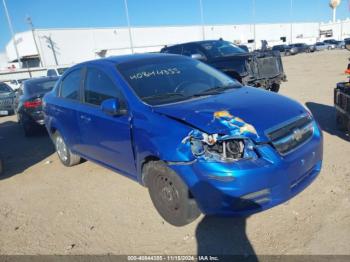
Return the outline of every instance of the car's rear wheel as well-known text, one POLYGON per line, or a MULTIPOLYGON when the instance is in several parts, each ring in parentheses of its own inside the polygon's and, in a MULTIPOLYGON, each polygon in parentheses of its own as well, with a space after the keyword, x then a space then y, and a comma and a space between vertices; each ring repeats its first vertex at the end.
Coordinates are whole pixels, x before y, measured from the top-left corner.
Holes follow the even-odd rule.
POLYGON ((188 224, 195 220, 201 213, 195 200, 190 197, 189 189, 179 176, 174 171, 167 167, 165 163, 160 161, 153 161, 146 164, 143 169, 145 182, 146 186, 148 187, 150 196, 153 203, 158 212, 163 218, 167 222, 175 226, 183 226, 188 224))
POLYGON ((79 156, 71 152, 71 151, 66 144, 66 143, 61 135, 58 131, 56 131, 53 136, 53 139, 55 146, 57 154, 61 162, 66 166, 70 167, 80 163, 81 159, 79 156))

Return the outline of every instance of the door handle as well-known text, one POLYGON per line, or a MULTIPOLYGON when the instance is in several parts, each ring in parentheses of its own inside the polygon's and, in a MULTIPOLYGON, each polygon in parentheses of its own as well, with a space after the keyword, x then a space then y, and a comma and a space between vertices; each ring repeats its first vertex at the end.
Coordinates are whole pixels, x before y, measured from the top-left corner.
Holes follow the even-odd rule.
POLYGON ((85 115, 80 115, 80 119, 81 119, 86 122, 90 122, 91 120, 91 118, 85 115))

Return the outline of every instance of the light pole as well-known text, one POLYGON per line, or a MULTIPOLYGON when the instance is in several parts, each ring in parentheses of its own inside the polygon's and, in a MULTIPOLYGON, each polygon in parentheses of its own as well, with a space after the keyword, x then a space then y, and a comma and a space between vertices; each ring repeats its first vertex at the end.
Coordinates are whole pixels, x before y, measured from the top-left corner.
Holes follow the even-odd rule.
POLYGON ((202 0, 199 0, 200 13, 201 19, 202 35, 202 39, 205 40, 205 33, 204 18, 203 4, 202 0))
POLYGON ((293 42, 293 20, 292 22, 293 18, 293 0, 290 0, 290 44, 294 43, 293 42))
POLYGON ((132 35, 130 23, 129 13, 128 9, 127 0, 124 0, 124 4, 126 16, 128 29, 129 35, 130 48, 132 53, 134 53, 133 43, 132 39, 132 35))
POLYGON ((30 16, 27 16, 26 18, 27 22, 29 25, 31 29, 33 38, 35 45, 39 60, 40 65, 42 68, 42 63, 40 54, 38 46, 36 40, 35 36, 34 27, 32 20, 30 16))
POLYGON ((3 4, 5 13, 7 18, 9 28, 12 36, 12 40, 14 45, 14 47, 19 65, 20 69, 22 66, 22 65, 19 54, 17 47, 17 45, 13 28, 10 17, 5 0, 3 0, 3 4))
POLYGON ((51 35, 49 36, 43 36, 44 39, 46 39, 46 41, 48 44, 49 49, 53 50, 52 51, 56 66, 58 66, 58 60, 56 55, 55 46, 52 40, 51 35))
POLYGON ((254 49, 255 51, 257 46, 256 41, 256 1, 254 0, 252 0, 252 4, 253 6, 252 10, 253 16, 253 33, 254 45, 254 49))

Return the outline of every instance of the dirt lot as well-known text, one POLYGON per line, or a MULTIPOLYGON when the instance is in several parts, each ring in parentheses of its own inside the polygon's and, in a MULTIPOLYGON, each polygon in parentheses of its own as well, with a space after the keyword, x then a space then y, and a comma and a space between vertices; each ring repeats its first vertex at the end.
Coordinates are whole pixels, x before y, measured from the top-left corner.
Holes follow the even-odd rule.
POLYGON ((216 254, 350 254, 350 143, 348 138, 335 130, 333 102, 333 88, 336 82, 347 79, 343 73, 350 53, 346 51, 325 51, 312 54, 305 54, 283 58, 289 81, 282 86, 281 93, 291 97, 307 105, 312 111, 324 130, 324 165, 320 176, 309 188, 287 203, 245 219, 241 218, 210 218, 202 216, 192 224, 181 228, 174 227, 164 222, 153 207, 146 189, 128 179, 89 162, 70 168, 61 165, 48 138, 44 133, 32 138, 25 138, 14 116, 0 118, 0 153, 5 160, 6 172, 0 179, 0 254, 195 254, 199 253, 216 254))

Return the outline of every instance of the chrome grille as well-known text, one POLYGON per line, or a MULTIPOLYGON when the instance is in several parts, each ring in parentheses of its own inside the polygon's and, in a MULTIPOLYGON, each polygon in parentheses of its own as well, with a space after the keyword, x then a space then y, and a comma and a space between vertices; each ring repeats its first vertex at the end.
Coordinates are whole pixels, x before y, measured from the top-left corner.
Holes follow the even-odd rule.
POLYGON ((12 106, 13 102, 13 98, 0 98, 0 106, 12 106))
POLYGON ((308 141, 313 136, 314 130, 314 123, 311 116, 307 115, 302 115, 287 122, 267 132, 267 136, 271 139, 272 144, 281 155, 285 155, 291 152, 300 146, 308 141))

